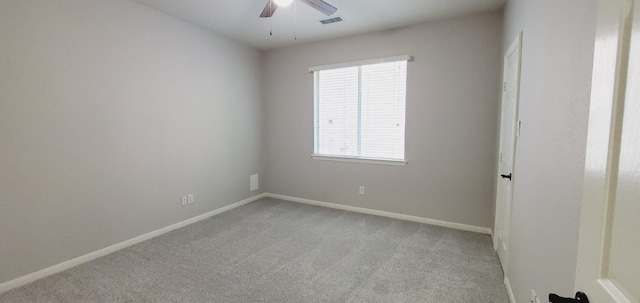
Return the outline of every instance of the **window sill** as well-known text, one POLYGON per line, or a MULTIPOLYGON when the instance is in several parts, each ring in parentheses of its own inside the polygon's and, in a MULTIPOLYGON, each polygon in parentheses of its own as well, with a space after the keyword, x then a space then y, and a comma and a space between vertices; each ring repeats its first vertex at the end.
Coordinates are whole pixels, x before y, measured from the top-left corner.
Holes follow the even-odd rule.
POLYGON ((352 157, 344 156, 324 155, 314 154, 310 156, 316 160, 330 161, 345 162, 359 163, 372 164, 384 165, 399 166, 406 166, 408 162, 403 160, 378 159, 372 158, 368 158, 352 157))

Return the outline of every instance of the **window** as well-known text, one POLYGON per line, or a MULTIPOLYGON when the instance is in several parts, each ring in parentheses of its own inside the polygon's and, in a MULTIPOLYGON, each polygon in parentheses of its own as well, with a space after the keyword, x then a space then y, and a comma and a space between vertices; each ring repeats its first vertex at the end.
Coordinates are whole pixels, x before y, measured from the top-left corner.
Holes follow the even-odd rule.
POLYGON ((378 162, 400 162, 404 165, 405 157, 405 118, 406 96, 407 62, 411 57, 405 56, 371 61, 312 68, 314 75, 314 158, 340 158, 372 160, 378 162))

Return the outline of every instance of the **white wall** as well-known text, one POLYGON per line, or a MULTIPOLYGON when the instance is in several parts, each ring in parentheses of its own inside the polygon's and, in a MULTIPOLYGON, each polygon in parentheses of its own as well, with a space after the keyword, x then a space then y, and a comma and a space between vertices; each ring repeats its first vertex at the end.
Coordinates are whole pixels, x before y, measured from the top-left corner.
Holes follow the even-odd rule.
POLYGON ((519 114, 523 124, 522 133, 518 143, 514 176, 514 192, 510 257, 507 274, 517 302, 529 302, 531 289, 535 289, 540 298, 545 298, 552 292, 567 296, 572 296, 575 272, 588 114, 596 16, 596 0, 545 1, 511 0, 505 10, 505 34, 503 46, 504 52, 519 31, 523 31, 522 82, 519 114))
POLYGON ((495 158, 497 134, 497 113, 500 99, 502 30, 502 12, 498 11, 434 22, 393 30, 355 36, 275 50, 267 53, 265 74, 266 112, 267 190, 272 193, 374 209, 484 227, 492 227, 493 219, 495 158), (413 55, 416 61, 409 63, 408 72, 406 139, 406 156, 409 162, 406 167, 323 161, 309 158, 313 151, 313 79, 307 68, 312 66, 405 54, 413 55), (366 196, 358 195, 358 185, 366 186, 366 196))
POLYGON ((0 0, 0 283, 88 253, 252 196, 248 189, 250 173, 262 173, 262 54, 252 49, 127 0, 50 0, 16 1, 0 0), (194 192, 196 203, 187 207, 179 206, 180 196, 194 192))

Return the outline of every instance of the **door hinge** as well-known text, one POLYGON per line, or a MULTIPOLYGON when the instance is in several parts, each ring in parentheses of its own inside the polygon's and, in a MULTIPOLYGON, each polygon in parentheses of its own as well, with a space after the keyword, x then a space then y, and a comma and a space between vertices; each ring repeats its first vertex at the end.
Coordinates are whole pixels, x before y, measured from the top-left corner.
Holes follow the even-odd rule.
POLYGON ((516 136, 519 137, 520 137, 521 133, 522 121, 518 121, 517 123, 516 132, 516 136))
POLYGON ((506 92, 507 84, 506 82, 503 82, 503 92, 506 92))

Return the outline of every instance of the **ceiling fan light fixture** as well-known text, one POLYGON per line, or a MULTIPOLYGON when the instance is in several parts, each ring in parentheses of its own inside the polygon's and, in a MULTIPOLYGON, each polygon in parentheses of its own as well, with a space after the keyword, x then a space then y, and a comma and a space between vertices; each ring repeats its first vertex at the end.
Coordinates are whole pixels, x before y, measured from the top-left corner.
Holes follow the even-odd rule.
POLYGON ((294 0, 272 0, 280 7, 286 7, 290 5, 291 5, 294 0))

